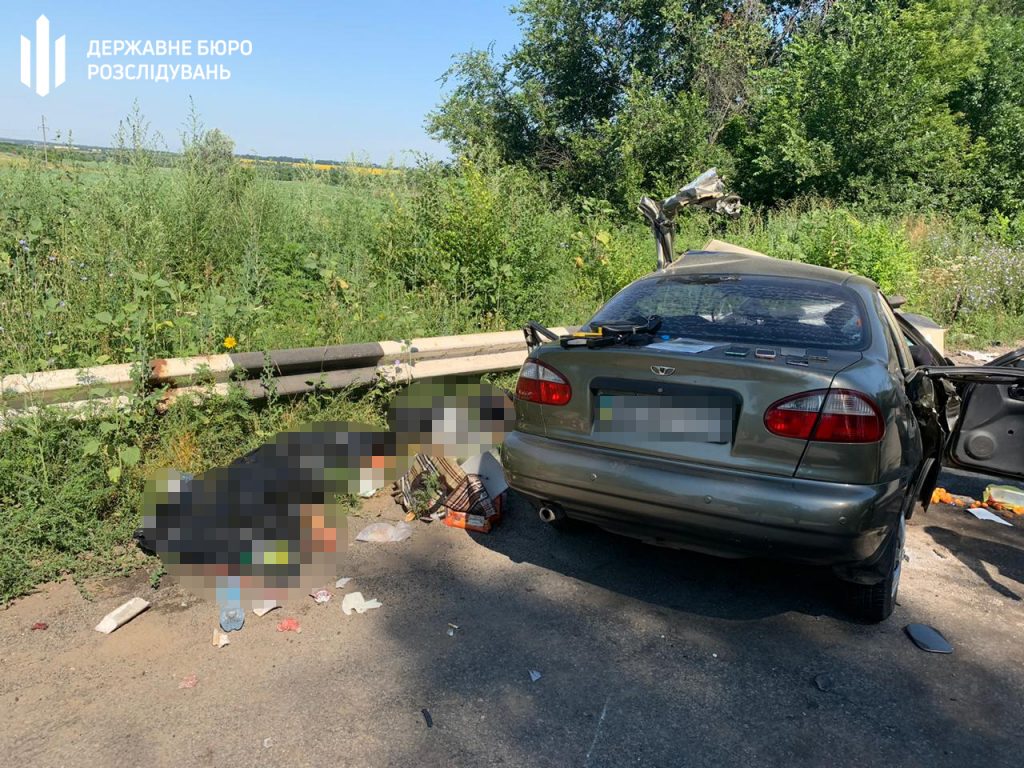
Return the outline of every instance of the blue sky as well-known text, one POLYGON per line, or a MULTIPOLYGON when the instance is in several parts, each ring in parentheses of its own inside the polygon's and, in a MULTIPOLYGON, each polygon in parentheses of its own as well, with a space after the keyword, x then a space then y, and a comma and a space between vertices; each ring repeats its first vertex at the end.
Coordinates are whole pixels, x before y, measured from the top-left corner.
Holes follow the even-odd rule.
POLYGON ((429 139, 423 127, 424 117, 439 101, 443 92, 438 79, 450 65, 454 54, 493 44, 500 55, 519 40, 519 28, 505 0, 432 0, 370 3, 345 0, 334 2, 93 2, 4 0, 0 17, 0 137, 37 138, 43 114, 51 130, 71 131, 76 143, 107 145, 134 99, 170 149, 176 149, 191 95, 207 126, 221 128, 235 140, 237 152, 317 158, 409 162, 408 150, 444 156, 445 148, 429 139), (250 39, 253 54, 220 59, 122 57, 102 59, 86 58, 90 39, 156 40, 161 39, 250 39), (35 19, 42 13, 50 19, 52 39, 67 35, 67 82, 43 98, 20 83, 20 35, 34 39, 35 19), (89 63, 196 63, 222 62, 233 72, 230 81, 161 82, 88 80, 89 63))

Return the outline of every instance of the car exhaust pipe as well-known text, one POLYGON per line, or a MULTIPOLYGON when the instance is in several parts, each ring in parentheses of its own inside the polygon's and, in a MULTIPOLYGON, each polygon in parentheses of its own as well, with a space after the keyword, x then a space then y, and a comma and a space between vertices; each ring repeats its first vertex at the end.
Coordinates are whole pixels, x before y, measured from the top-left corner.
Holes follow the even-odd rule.
POLYGON ((563 523, 567 519, 564 511, 561 506, 549 502, 545 502, 538 508, 538 514, 541 520, 546 523, 552 525, 563 523))

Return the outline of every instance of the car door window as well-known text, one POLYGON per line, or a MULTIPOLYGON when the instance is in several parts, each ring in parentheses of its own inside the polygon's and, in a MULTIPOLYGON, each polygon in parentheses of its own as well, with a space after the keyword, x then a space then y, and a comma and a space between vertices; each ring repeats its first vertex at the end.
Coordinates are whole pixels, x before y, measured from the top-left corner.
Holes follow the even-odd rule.
POLYGON ((902 332, 892 311, 884 297, 881 293, 877 293, 875 298, 878 311, 886 328, 890 343, 890 351, 895 353, 897 369, 905 373, 914 368, 915 364, 902 332))

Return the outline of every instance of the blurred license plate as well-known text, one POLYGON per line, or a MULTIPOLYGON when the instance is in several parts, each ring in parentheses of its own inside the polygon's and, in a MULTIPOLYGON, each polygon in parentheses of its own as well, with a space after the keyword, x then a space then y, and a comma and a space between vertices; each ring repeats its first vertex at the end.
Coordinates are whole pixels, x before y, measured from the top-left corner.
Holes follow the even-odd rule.
POLYGON ((593 432, 609 436, 616 435, 655 442, 685 442, 730 443, 733 431, 733 401, 731 397, 710 395, 659 395, 598 393, 593 432))

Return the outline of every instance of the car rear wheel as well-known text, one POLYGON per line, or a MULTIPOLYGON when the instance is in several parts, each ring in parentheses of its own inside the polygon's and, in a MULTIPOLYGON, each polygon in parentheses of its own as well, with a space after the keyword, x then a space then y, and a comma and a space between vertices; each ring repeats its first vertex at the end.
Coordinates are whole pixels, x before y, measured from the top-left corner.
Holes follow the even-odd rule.
POLYGON ((885 557, 887 565, 885 578, 878 583, 869 585, 852 583, 847 585, 851 612, 859 619, 867 623, 878 623, 885 620, 893 613, 896 603, 902 568, 906 536, 906 518, 901 514, 898 526, 891 537, 885 557))

